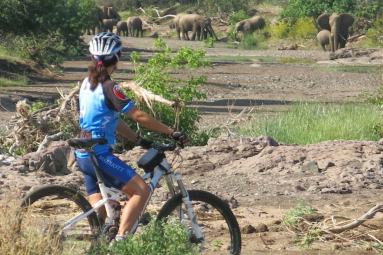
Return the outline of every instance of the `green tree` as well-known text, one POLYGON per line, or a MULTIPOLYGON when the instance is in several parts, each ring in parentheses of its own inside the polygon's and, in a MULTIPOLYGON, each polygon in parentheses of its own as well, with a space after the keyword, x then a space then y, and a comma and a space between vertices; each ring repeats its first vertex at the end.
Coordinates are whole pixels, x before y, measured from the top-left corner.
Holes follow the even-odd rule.
POLYGON ((341 13, 345 12, 349 13, 353 13, 356 4, 356 0, 325 0, 321 1, 313 0, 290 0, 287 6, 280 14, 280 18, 290 18, 293 22, 297 19, 303 17, 309 17, 315 19, 323 13, 329 13, 336 12, 341 13))
POLYGON ((0 34, 4 40, 2 42, 5 46, 26 56, 34 60, 41 65, 50 64, 59 64, 63 57, 72 52, 79 53, 83 48, 84 44, 80 36, 85 25, 90 28, 92 24, 97 25, 97 20, 94 18, 97 13, 97 6, 93 0, 3 0, 0 10, 0 34))

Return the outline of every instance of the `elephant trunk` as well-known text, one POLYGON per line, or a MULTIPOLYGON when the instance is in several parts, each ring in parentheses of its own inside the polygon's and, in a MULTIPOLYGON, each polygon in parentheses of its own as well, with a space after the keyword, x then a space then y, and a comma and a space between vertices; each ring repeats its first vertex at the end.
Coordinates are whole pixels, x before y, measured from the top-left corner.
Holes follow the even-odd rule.
POLYGON ((208 27, 208 30, 213 38, 216 40, 214 41, 218 41, 218 39, 212 27, 210 27, 212 26, 208 27))
POLYGON ((340 38, 339 32, 340 30, 337 24, 336 26, 334 26, 331 32, 331 42, 333 42, 333 44, 331 48, 332 50, 332 52, 334 52, 338 49, 339 41, 339 36, 340 38))

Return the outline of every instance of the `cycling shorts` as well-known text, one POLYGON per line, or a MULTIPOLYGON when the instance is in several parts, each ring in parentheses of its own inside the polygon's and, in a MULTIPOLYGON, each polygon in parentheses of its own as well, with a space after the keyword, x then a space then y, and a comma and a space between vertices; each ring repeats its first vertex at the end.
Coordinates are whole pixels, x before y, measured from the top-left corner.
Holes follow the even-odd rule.
MULTIPOLYGON (((110 152, 106 152, 95 156, 99 165, 101 176, 103 177, 105 185, 109 187, 113 187, 120 190, 129 182, 136 173, 131 167, 127 165, 117 157, 110 152)), ((79 170, 83 173, 84 176, 87 194, 89 195, 100 192, 99 187, 97 183, 97 179, 93 163, 93 159, 90 157, 77 157, 77 162, 79 170)))

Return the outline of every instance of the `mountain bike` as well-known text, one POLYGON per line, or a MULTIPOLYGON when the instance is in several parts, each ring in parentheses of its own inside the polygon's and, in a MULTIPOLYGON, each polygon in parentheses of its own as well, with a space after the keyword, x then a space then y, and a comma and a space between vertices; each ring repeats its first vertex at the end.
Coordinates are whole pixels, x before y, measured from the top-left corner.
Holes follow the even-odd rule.
MULTIPOLYGON (((106 186, 99 169, 92 147, 98 144, 106 144, 108 140, 101 138, 88 140, 82 139, 69 139, 68 144, 74 148, 89 151, 92 156, 95 167, 101 194, 103 199, 92 206, 77 188, 58 185, 48 185, 40 187, 27 194, 22 200, 21 207, 25 212, 21 222, 32 218, 38 227, 39 232, 59 240, 64 254, 77 254, 87 249, 100 240, 112 241, 117 233, 120 220, 120 214, 123 207, 121 199, 129 199, 126 194, 119 190, 106 186), (96 210, 105 205, 107 216, 105 220, 98 216, 96 210)), ((200 190, 187 190, 182 182, 181 174, 172 171, 165 156, 165 151, 179 151, 176 143, 168 145, 160 143, 154 143, 150 149, 138 160, 137 165, 145 171, 142 177, 149 185, 151 192, 144 209, 130 232, 135 233, 142 220, 156 187, 161 179, 165 180, 164 186, 168 187, 171 197, 163 205, 156 216, 157 221, 173 218, 184 223, 190 242, 199 245, 200 252, 208 254, 218 247, 226 254, 240 254, 241 248, 241 236, 238 223, 228 204, 218 197, 208 192, 200 190)), ((20 231, 28 232, 31 226, 20 223, 20 231)))

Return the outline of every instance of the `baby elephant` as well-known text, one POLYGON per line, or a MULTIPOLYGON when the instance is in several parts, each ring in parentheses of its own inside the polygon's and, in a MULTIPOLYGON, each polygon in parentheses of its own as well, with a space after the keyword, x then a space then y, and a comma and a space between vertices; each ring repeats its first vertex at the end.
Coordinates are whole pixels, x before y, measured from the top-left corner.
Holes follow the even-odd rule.
POLYGON ((317 35, 317 37, 318 41, 325 52, 326 52, 326 50, 325 45, 329 45, 330 41, 330 37, 331 35, 330 31, 326 30, 321 30, 317 35))

